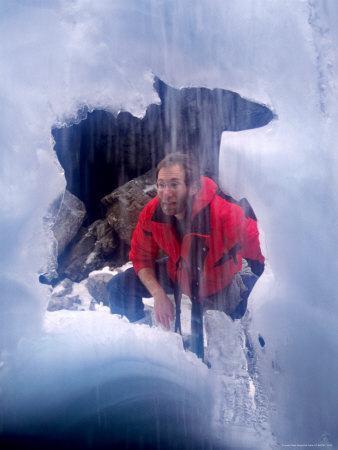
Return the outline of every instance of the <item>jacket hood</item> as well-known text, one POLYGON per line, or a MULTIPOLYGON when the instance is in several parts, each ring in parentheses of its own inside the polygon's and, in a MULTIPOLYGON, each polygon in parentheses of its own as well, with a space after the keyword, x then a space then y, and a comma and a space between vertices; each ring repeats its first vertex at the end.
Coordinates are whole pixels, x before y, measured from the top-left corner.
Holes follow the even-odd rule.
POLYGON ((192 217, 194 217, 198 212, 206 207, 213 199, 215 195, 218 190, 218 186, 214 181, 209 178, 201 176, 201 187, 197 194, 195 195, 192 206, 192 217))

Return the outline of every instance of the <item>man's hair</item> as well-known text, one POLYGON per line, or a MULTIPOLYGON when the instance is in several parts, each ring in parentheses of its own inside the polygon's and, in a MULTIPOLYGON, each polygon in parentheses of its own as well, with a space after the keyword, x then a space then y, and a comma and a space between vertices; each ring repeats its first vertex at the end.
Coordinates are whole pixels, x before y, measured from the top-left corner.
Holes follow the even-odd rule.
POLYGON ((159 172, 162 168, 166 167, 170 167, 177 164, 184 170, 185 174, 185 182, 188 187, 195 183, 199 189, 201 185, 201 178, 200 173, 195 157, 191 154, 175 153, 171 153, 166 156, 157 166, 156 173, 156 180, 157 182, 159 172))

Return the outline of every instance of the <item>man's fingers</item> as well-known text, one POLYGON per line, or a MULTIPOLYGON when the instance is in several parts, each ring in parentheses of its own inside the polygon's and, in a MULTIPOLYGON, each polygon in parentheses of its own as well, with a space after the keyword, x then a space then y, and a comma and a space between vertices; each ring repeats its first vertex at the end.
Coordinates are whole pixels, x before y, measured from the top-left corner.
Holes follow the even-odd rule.
POLYGON ((174 320, 174 308, 172 303, 166 295, 162 298, 155 299, 155 315, 156 321, 162 324, 165 328, 169 330, 170 329, 170 325, 169 320, 172 321, 174 320))
POLYGON ((162 323, 165 328, 169 330, 170 326, 169 328, 168 316, 166 314, 162 316, 162 323))
POLYGON ((159 322, 167 329, 169 329, 170 328, 168 320, 168 314, 166 312, 162 312, 161 314, 160 312, 159 319, 160 319, 159 322))
POLYGON ((170 306, 168 312, 168 314, 167 314, 170 320, 173 321, 174 319, 174 308, 171 302, 170 301, 170 306))
MULTIPOLYGON (((155 312, 155 317, 157 322, 161 323, 165 328, 169 330, 170 328, 168 319, 168 315, 166 313, 160 312, 155 312)), ((173 320, 172 318, 171 320, 173 320)))

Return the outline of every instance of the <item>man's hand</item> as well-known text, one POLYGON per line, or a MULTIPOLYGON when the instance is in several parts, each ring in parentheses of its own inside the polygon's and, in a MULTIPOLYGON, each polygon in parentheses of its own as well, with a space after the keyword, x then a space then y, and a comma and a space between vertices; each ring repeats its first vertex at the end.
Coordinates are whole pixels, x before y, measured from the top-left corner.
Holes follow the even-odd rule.
POLYGON ((169 320, 172 321, 174 320, 174 310, 173 305, 171 301, 167 295, 163 291, 163 294, 154 297, 154 303, 155 317, 157 321, 163 325, 166 329, 170 330, 170 325, 169 320))
POLYGON ((169 320, 174 321, 174 309, 173 305, 171 301, 163 289, 160 285, 156 277, 154 269, 150 268, 142 268, 138 273, 139 278, 154 298, 154 303, 155 317, 157 321, 163 325, 166 329, 170 330, 170 325, 169 320))

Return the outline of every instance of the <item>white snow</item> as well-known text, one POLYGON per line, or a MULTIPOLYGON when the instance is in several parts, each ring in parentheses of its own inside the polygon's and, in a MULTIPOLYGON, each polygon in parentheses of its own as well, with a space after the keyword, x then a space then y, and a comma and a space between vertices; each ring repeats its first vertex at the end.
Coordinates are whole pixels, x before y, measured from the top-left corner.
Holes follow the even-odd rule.
POLYGON ((147 185, 143 190, 143 191, 146 195, 147 193, 154 190, 155 188, 156 190, 156 185, 154 184, 152 185, 147 185))
POLYGON ((88 256, 85 263, 87 265, 91 263, 95 258, 97 254, 95 251, 95 250, 91 252, 88 256))

